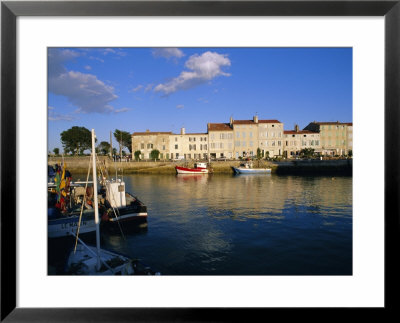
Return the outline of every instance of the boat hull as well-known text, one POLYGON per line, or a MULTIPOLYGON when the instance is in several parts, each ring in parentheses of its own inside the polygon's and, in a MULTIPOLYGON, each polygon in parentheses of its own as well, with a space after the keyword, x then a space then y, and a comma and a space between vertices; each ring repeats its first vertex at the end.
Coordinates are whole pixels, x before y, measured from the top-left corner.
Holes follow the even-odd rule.
POLYGON ((205 174, 209 173, 209 170, 205 168, 188 168, 177 166, 175 167, 177 174, 205 174))
POLYGON ((131 259, 126 256, 104 249, 100 249, 99 257, 101 258, 101 267, 98 271, 96 267, 97 261, 97 248, 93 246, 84 246, 78 243, 76 251, 77 252, 71 251, 66 264, 65 274, 70 275, 150 275, 159 274, 151 270, 151 268, 141 263, 135 259, 131 259))
MULTIPOLYGON (((79 215, 73 215, 71 216, 61 217, 53 219, 48 218, 48 238, 55 238, 66 237, 71 236, 71 232, 76 234, 79 223, 79 215)), ((79 228, 79 236, 94 233, 96 229, 96 226, 94 218, 94 212, 90 212, 89 214, 83 214, 79 228)))
POLYGON ((265 168, 255 169, 257 168, 249 168, 233 167, 234 170, 236 174, 267 174, 271 173, 271 169, 265 168))

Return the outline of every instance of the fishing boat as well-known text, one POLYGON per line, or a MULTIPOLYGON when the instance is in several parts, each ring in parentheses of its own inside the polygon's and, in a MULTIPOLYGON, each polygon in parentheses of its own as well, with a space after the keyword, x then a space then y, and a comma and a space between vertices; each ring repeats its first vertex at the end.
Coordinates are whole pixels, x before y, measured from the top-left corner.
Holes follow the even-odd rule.
MULTIPOLYGON (((94 213, 96 236, 96 246, 90 246, 86 244, 79 238, 78 234, 71 232, 70 234, 76 238, 76 243, 74 248, 71 252, 66 263, 65 273, 73 275, 148 275, 159 274, 152 271, 149 267, 142 265, 139 261, 117 253, 100 248, 100 223, 98 198, 97 194, 94 194, 94 213)), ((92 129, 92 146, 93 178, 96 179, 95 137, 94 129, 92 129)), ((97 180, 93 180, 93 188, 94 192, 97 192, 97 180)))
POLYGON ((211 170, 207 167, 207 163, 195 163, 193 168, 184 167, 178 166, 175 167, 177 174, 206 174, 211 172, 211 170))
POLYGON ((125 191, 125 184, 123 180, 119 179, 115 179, 107 180, 105 176, 101 176, 101 188, 96 195, 93 186, 87 186, 94 183, 88 181, 90 170, 90 166, 86 182, 71 182, 71 175, 66 169, 65 163, 62 168, 58 166, 53 182, 48 182, 48 238, 57 238, 68 237, 71 232, 79 232, 80 236, 89 235, 93 235, 95 231, 94 210, 94 197, 97 197, 97 203, 101 217, 101 225, 103 229, 111 231, 119 231, 147 227, 147 206, 135 196, 125 191))
POLYGON ((240 166, 238 167, 232 167, 235 173, 238 174, 266 174, 271 173, 271 169, 269 168, 253 168, 253 167, 252 163, 243 163, 245 164, 240 164, 240 166))
POLYGON ((79 244, 77 244, 76 250, 71 251, 68 258, 65 269, 65 274, 70 275, 159 275, 160 273, 153 271, 149 266, 145 265, 137 259, 132 259, 126 256, 108 250, 102 249, 97 250, 97 247, 86 245, 83 241, 79 239, 79 244), (98 265, 98 257, 99 261, 100 265, 98 265))

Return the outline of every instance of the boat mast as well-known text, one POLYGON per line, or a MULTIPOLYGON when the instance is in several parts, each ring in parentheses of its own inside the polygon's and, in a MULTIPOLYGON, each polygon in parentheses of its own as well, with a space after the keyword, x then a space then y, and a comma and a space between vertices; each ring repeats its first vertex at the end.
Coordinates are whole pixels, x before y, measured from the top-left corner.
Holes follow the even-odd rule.
POLYGON ((100 268, 100 234, 99 223, 98 206, 97 185, 96 168, 96 164, 95 143, 95 133, 93 128, 92 130, 92 153, 93 159, 92 157, 93 167, 93 188, 95 216, 96 232, 96 236, 97 258, 97 270, 101 269, 100 268))

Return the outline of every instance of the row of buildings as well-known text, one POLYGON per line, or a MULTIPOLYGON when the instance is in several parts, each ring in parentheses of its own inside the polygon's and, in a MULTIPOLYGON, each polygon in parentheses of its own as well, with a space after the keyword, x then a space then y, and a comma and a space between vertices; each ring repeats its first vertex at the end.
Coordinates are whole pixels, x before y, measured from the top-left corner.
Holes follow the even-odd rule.
POLYGON ((252 120, 235 120, 231 117, 229 123, 207 123, 207 133, 186 133, 183 127, 178 135, 171 132, 153 132, 148 130, 144 132, 133 132, 132 137, 132 152, 141 151, 141 159, 149 159, 151 151, 155 149, 160 152, 160 159, 211 159, 216 158, 239 159, 239 157, 249 157, 256 156, 258 147, 263 157, 281 157, 292 158, 298 156, 300 151, 305 148, 313 148, 314 152, 323 155, 348 155, 352 148, 352 123, 332 122, 311 122, 302 130, 296 125, 294 130, 284 130, 284 124, 277 120, 261 120, 255 115, 252 120))

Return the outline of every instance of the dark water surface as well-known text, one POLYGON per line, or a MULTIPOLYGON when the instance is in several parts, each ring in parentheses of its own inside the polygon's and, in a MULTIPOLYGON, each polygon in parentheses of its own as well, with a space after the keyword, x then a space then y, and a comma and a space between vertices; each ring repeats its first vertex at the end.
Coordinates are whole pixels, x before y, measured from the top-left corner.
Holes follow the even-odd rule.
POLYGON ((125 233, 125 240, 120 234, 102 235, 102 246, 140 259, 154 269, 165 275, 352 275, 352 177, 314 177, 266 175, 214 175, 125 175, 126 190, 136 196, 148 206, 148 228, 142 232, 125 233))

